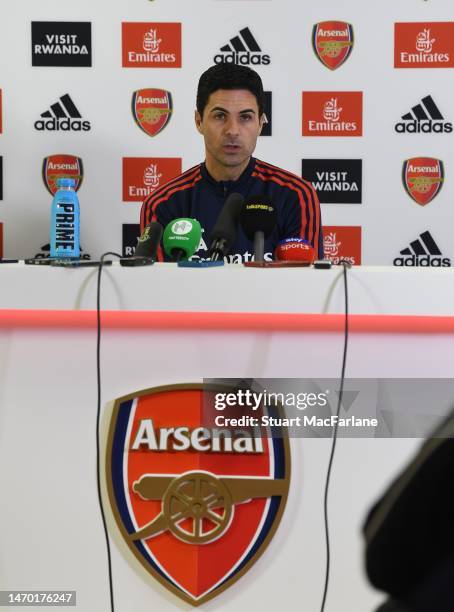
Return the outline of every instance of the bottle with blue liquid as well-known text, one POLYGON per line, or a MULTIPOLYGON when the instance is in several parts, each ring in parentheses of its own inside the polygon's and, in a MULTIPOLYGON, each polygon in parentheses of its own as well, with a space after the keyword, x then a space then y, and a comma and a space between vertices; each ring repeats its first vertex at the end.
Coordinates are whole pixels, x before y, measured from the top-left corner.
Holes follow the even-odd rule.
POLYGON ((59 178, 56 182, 58 187, 52 202, 51 215, 50 257, 59 259, 70 258, 80 258, 80 213, 78 197, 75 191, 75 180, 71 178, 59 178))

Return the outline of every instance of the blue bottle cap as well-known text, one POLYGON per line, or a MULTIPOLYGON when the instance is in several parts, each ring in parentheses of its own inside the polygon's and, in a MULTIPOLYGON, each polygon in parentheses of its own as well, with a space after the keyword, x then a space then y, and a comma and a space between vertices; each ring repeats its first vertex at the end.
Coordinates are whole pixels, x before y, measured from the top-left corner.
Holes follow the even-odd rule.
POLYGON ((75 179, 69 178, 58 178, 56 181, 57 187, 75 187, 75 179))

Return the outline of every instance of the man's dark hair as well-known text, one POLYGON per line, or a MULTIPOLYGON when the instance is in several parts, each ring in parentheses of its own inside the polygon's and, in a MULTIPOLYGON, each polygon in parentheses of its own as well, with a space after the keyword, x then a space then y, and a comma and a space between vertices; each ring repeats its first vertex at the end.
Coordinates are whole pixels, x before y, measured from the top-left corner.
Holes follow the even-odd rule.
POLYGON ((210 95, 214 92, 221 89, 227 90, 242 89, 250 91, 255 97, 257 101, 259 116, 260 119, 264 111, 264 96, 262 80, 258 73, 248 67, 232 64, 222 63, 211 67, 202 74, 199 80, 196 102, 196 108, 202 118, 206 106, 210 95))

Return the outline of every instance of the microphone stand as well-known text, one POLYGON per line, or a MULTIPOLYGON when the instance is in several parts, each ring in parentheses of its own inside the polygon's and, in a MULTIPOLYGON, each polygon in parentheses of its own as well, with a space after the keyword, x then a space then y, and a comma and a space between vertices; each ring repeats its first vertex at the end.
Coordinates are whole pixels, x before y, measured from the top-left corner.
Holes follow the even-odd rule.
POLYGON ((254 262, 264 262, 264 245, 265 239, 263 231, 256 231, 254 235, 254 262))

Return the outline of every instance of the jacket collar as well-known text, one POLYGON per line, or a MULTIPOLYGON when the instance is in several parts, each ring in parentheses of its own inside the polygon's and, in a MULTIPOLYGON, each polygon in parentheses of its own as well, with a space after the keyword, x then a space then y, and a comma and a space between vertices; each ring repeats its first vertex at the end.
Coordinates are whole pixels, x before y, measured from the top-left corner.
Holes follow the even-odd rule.
POLYGON ((216 181, 209 173, 204 162, 201 165, 201 173, 204 179, 215 189, 224 195, 239 190, 243 184, 245 184, 250 177, 255 167, 256 159, 251 157, 247 166, 243 172, 237 180, 216 181))

